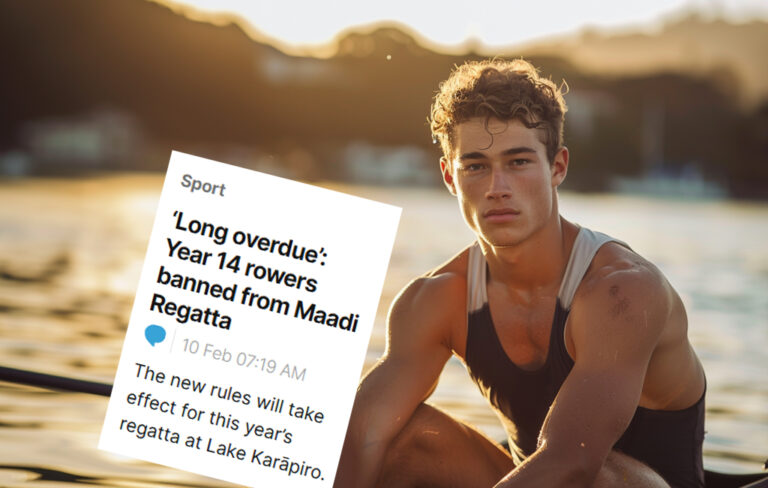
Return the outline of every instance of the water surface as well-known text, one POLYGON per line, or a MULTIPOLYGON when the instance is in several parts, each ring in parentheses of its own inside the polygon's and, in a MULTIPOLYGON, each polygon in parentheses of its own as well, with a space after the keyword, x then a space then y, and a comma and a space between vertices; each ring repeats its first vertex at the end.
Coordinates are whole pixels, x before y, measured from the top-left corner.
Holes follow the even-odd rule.
MULTIPOLYGON (((121 175, 79 180, 34 179, 0 184, 0 362, 4 365, 107 382, 113 378, 162 183, 159 175, 121 175)), ((705 465, 709 468, 737 472, 758 470, 768 455, 768 352, 768 205, 719 202, 684 202, 620 196, 563 194, 560 212, 571 221, 614 235, 657 264, 682 296, 689 316, 690 337, 707 371, 708 383, 705 465)), ((226 486, 230 484, 147 463, 119 457, 96 449, 107 399, 81 394, 54 392, 2 383, 0 387, 0 486, 154 486, 160 483, 182 486, 226 486)), ((337 190, 397 205, 404 208, 367 361, 369 367, 384 349, 384 315, 395 294, 413 277, 446 260, 473 239, 460 217, 456 203, 445 191, 410 188, 398 189, 330 185, 337 190)), ((498 439, 504 438, 502 427, 468 378, 462 363, 450 360, 432 400, 498 439)))

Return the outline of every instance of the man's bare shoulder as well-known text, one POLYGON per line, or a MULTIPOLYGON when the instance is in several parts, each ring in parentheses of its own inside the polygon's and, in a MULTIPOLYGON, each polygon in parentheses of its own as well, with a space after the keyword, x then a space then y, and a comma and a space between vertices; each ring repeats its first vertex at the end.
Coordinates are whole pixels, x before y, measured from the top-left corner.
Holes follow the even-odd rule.
POLYGON ((465 309, 466 291, 467 282, 466 275, 469 248, 465 248, 445 262, 411 281, 397 296, 393 305, 393 309, 406 309, 411 313, 434 313, 436 309, 454 308, 447 305, 457 305, 465 309))
POLYGON ((609 333, 616 330, 618 324, 621 330, 631 334, 638 333, 641 337, 656 342, 684 338, 687 332, 687 322, 680 298, 659 269, 645 258, 618 243, 612 242, 602 246, 593 260, 573 299, 574 324, 575 328, 588 327, 592 336, 596 331, 609 333))
POLYGON ((645 258, 617 243, 607 243, 599 250, 574 298, 569 319, 569 328, 566 340, 574 360, 601 361, 612 356, 615 360, 636 358, 636 364, 645 367, 644 382, 640 405, 651 409, 672 410, 686 408, 700 399, 704 388, 703 370, 689 341, 687 316, 682 300, 660 270, 645 258))
POLYGON ((455 333, 461 330, 466 321, 466 305, 467 283, 466 275, 468 255, 468 248, 465 248, 447 261, 411 281, 396 297, 390 310, 388 324, 391 336, 395 334, 407 335, 411 337, 426 334, 432 337, 438 336, 441 342, 452 348, 456 341, 455 333))
POLYGON ((594 258, 577 292, 575 299, 589 297, 601 292, 608 291, 610 295, 616 293, 617 287, 628 286, 633 286, 636 292, 652 293, 657 300, 661 296, 671 299, 674 291, 660 270, 652 263, 639 254, 616 242, 609 242, 600 248, 594 258))

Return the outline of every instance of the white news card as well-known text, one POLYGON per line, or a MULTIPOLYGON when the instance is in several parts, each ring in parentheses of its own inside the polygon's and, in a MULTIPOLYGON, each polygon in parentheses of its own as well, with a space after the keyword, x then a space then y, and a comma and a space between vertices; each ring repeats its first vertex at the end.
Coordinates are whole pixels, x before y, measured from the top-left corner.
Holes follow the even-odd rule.
POLYGON ((176 152, 172 153, 99 443, 105 450, 249 486, 292 487, 330 487, 333 482, 400 215, 400 208, 176 152))

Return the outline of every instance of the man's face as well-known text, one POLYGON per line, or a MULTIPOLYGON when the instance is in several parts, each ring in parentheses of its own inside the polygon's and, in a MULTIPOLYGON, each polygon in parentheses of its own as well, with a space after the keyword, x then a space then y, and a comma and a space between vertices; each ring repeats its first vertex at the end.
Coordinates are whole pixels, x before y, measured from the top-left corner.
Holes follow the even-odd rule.
POLYGON ((546 156, 546 147, 541 141, 537 130, 528 128, 518 120, 501 121, 492 117, 487 124, 485 117, 476 117, 455 127, 453 160, 449 163, 445 159, 441 160, 444 180, 450 191, 457 196, 465 220, 469 226, 481 239, 496 247, 514 246, 520 244, 557 217, 556 188, 564 179, 568 163, 568 151, 564 148, 558 151, 551 166, 546 156))

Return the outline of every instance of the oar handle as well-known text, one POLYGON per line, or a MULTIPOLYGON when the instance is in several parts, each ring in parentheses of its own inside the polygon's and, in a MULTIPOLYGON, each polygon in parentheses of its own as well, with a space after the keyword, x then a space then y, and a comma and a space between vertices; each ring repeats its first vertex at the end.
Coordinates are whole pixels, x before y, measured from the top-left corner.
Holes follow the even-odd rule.
POLYGON ((0 366, 0 381, 4 381, 46 388, 91 394, 105 396, 111 396, 112 385, 110 384, 88 381, 53 375, 19 369, 0 366))

